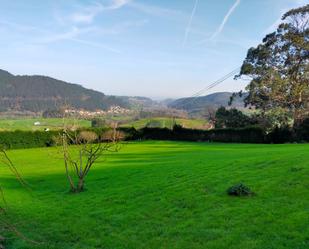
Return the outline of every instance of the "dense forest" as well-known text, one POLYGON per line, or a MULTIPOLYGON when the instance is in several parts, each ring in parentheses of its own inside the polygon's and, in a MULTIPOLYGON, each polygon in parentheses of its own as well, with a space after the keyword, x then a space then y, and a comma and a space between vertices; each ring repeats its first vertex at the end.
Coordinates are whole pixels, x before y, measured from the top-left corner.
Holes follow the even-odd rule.
POLYGON ((110 96, 104 95, 103 93, 85 88, 80 85, 69 83, 44 76, 16 76, 4 70, 0 70, 0 111, 6 111, 10 110, 38 112, 53 108, 57 108, 65 104, 78 109, 82 108, 89 110, 101 109, 105 110, 114 105, 120 106, 124 108, 130 106, 127 100, 120 97, 110 96))

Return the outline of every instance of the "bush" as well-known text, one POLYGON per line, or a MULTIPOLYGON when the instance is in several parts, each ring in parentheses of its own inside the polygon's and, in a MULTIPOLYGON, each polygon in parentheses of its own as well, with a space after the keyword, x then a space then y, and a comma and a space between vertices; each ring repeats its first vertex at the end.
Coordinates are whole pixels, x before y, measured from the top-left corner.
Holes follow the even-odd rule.
POLYGON ((248 187, 242 183, 238 183, 240 184, 237 184, 231 187, 227 190, 228 195, 233 196, 250 196, 254 194, 249 187, 248 187))
POLYGON ((305 118, 300 124, 295 127, 294 128, 296 135, 298 141, 309 141, 309 118, 305 118))
POLYGON ((96 119, 92 119, 91 122, 91 127, 95 128, 99 128, 106 127, 107 125, 105 120, 104 119, 94 118, 96 119))
POLYGON ((201 141, 222 142, 245 143, 265 143, 265 138, 264 131, 260 128, 254 127, 238 129, 224 129, 204 130, 186 129, 179 126, 175 126, 172 130, 165 128, 144 128, 139 131, 140 139, 165 140, 188 141, 201 141))
POLYGON ((265 135, 264 130, 258 127, 249 127, 247 128, 241 128, 235 129, 231 128, 227 129, 219 129, 211 130, 211 141, 217 142, 236 143, 265 143, 265 135))
POLYGON ((288 127, 275 127, 273 131, 270 132, 267 136, 267 140, 269 143, 273 143, 277 144, 291 142, 293 139, 293 134, 292 130, 288 127))
POLYGON ((34 131, 36 132, 28 131, 8 131, 6 132, 0 132, 0 144, 2 144, 5 148, 10 149, 30 148, 35 147, 46 147, 53 146, 54 142, 53 137, 57 135, 59 133, 56 131, 51 131, 47 132, 43 131, 34 131))
POLYGON ((146 127, 151 128, 160 128, 164 125, 163 124, 161 121, 157 120, 152 120, 148 122, 147 121, 146 127))
POLYGON ((225 107, 221 107, 216 111, 215 118, 215 127, 220 129, 225 128, 242 128, 257 124, 256 120, 253 118, 249 116, 244 114, 243 112, 239 110, 234 108, 230 109, 226 109, 225 107))

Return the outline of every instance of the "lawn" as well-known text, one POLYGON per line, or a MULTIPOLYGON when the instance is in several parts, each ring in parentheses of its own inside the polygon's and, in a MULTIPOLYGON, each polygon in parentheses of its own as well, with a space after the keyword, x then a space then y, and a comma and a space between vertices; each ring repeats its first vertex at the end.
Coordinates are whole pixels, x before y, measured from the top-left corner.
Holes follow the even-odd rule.
POLYGON ((37 245, 25 242, 10 235, 7 248, 22 249, 92 249, 97 248, 120 249, 140 249, 176 248, 187 249, 204 248, 211 249, 305 249, 309 248, 309 144, 271 145, 222 144, 147 141, 143 142, 126 144, 119 153, 112 154, 97 164, 87 179, 87 191, 80 194, 68 194, 62 161, 57 160, 56 148, 9 151, 10 156, 25 179, 31 186, 31 191, 27 191, 16 182, 9 172, 1 167, 0 172, 0 180, 5 190, 5 196, 8 203, 8 216, 18 229, 31 239, 41 243, 37 245), (240 182, 248 185, 257 195, 250 197, 231 197, 226 194, 227 187, 240 182))
POLYGON ((133 127, 137 129, 140 129, 146 127, 146 126, 160 128, 172 128, 175 122, 180 125, 186 128, 197 129, 205 129, 210 127, 208 127, 208 123, 206 120, 198 119, 182 119, 178 118, 174 120, 171 118, 162 117, 158 117, 156 118, 148 118, 142 119, 135 121, 129 122, 122 125, 124 127, 133 127))
MULTIPOLYGON (((0 131, 7 130, 44 130, 45 128, 49 128, 51 130, 55 130, 60 128, 63 127, 63 119, 59 118, 25 118, 23 119, 0 119, 0 131), (35 125, 35 121, 40 123, 39 125, 35 125)), ((82 127, 91 127, 91 121, 83 120, 66 119, 66 124, 75 125, 82 127)))

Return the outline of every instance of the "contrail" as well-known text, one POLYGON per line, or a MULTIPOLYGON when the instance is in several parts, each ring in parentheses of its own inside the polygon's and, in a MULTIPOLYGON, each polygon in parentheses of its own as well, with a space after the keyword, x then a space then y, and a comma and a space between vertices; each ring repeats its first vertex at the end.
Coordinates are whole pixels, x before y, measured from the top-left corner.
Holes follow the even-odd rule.
POLYGON ((191 30, 191 26, 193 19, 194 18, 198 3, 199 0, 196 0, 191 14, 186 30, 183 42, 183 48, 186 45, 189 34, 191 30))
POLYGON ((238 6, 240 4, 241 0, 236 0, 236 1, 233 5, 229 10, 223 19, 219 27, 216 31, 211 37, 210 40, 212 40, 216 37, 221 33, 225 26, 225 25, 229 19, 232 14, 238 6))

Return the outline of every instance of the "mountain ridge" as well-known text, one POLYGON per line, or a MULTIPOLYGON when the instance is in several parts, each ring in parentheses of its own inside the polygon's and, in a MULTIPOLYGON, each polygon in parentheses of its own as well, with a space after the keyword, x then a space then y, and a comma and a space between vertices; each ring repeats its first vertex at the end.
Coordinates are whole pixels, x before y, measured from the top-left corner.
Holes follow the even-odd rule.
MULTIPOLYGON (((98 110, 107 110, 112 106, 118 106, 129 109, 152 108, 162 108, 167 107, 175 109, 184 110, 190 113, 194 113, 202 111, 208 108, 217 108, 221 106, 228 106, 228 102, 232 93, 230 92, 219 92, 195 98, 190 98, 169 99, 159 102, 146 97, 138 96, 116 96, 106 95, 99 91, 86 88, 79 84, 71 83, 53 78, 48 76, 38 75, 14 75, 7 71, 0 69, 0 112, 13 111, 18 111, 43 112, 47 110, 60 108, 61 106, 66 105, 76 109, 83 109, 91 111, 98 110)), ((233 107, 239 108, 243 107, 243 98, 236 98, 233 107)))
MULTIPOLYGON (((184 110, 190 113, 194 113, 203 111, 207 108, 218 108, 222 106, 227 107, 229 106, 229 100, 233 93, 231 92, 217 92, 205 96, 195 97, 180 98, 173 101, 167 104, 168 107, 178 109, 184 110)), ((238 96, 235 98, 231 107, 240 108, 244 108, 244 99, 246 95, 245 93, 244 96, 240 97, 238 96)))
POLYGON ((39 75, 14 75, 4 70, 0 70, 0 101, 1 111, 13 110, 39 112, 49 109, 56 108, 65 104, 74 108, 91 110, 100 109, 106 110, 111 106, 116 105, 124 108, 128 108, 130 104, 120 97, 112 96, 108 96, 98 91, 86 88, 81 85, 67 82, 47 76, 39 75))

